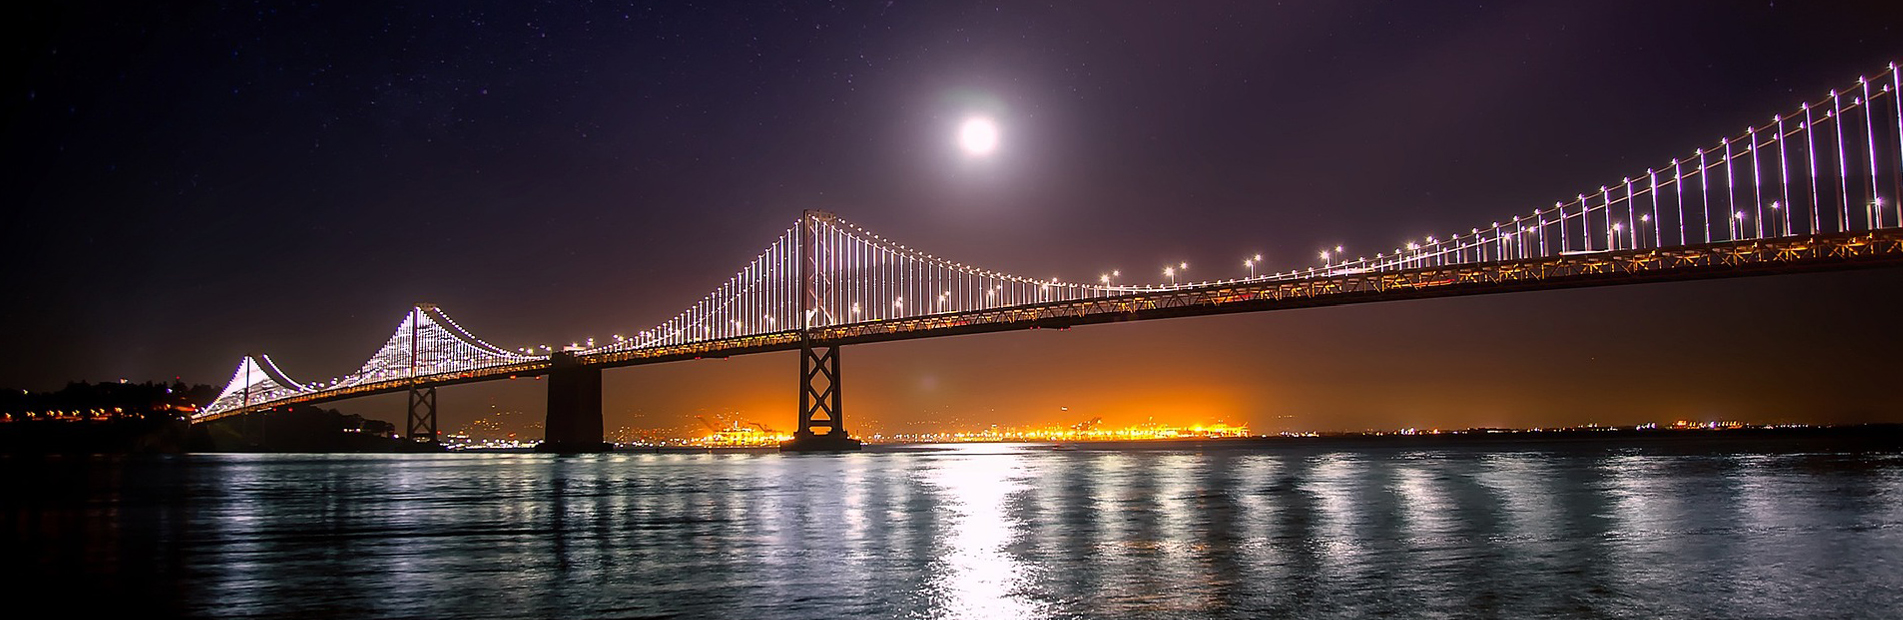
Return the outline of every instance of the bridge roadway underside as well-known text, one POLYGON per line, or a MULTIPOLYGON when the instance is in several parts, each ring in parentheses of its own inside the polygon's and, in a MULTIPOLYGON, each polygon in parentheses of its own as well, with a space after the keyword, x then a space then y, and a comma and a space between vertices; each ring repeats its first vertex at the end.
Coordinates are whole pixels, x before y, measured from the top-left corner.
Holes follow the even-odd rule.
MULTIPOLYGON (((1526 291, 1903 266, 1903 229, 1872 232, 1783 238, 1665 248, 1609 251, 1482 263, 1470 263, 1376 272, 1342 272, 1299 279, 1258 279, 1171 290, 1136 290, 1123 295, 922 316, 810 329, 809 346, 836 346, 994 332, 1364 303, 1526 291)), ((417 380, 415 386, 435 386, 549 375, 549 439, 562 449, 601 446, 600 370, 608 368, 801 349, 799 332, 789 331, 688 344, 581 355, 563 354, 544 362, 417 380)), ((331 393, 302 396, 231 413, 260 410, 283 404, 321 402, 411 389, 409 381, 390 381, 331 393)))

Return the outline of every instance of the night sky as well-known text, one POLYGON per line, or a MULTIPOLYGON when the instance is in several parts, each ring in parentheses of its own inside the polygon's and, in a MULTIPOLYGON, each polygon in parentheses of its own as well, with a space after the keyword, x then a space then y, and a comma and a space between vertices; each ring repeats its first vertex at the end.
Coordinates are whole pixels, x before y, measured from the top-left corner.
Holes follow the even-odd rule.
MULTIPOLYGON (((1162 281, 1161 266, 1186 260, 1195 279, 1245 275, 1242 258, 1261 252, 1272 270, 1311 265, 1325 246, 1369 255, 1405 240, 1486 224, 1641 172, 1903 59, 1903 3, 1636 2, 1514 3, 1261 1, 1160 3, 580 4, 337 4, 55 3, 11 11, 5 118, 0 384, 50 390, 69 380, 172 379, 223 385, 241 354, 263 351, 304 381, 350 373, 383 341, 413 301, 435 302, 484 339, 510 348, 640 331, 689 304, 746 262, 807 209, 824 209, 917 249, 1002 271, 1085 282, 1118 268, 1127 282, 1162 281), (998 118, 1003 138, 995 157, 973 161, 956 149, 956 126, 973 113, 998 118)), ((1470 297, 863 345, 844 349, 847 427, 899 430, 908 422, 1249 421, 1258 431, 1621 423, 1691 419, 1809 422, 1903 421, 1897 390, 1901 271, 1883 270, 1470 297)), ((719 412, 791 427, 797 358, 789 353, 608 371, 608 425, 664 426, 719 412)), ((541 412, 542 384, 526 380, 445 389, 444 428, 497 408, 541 412)), ((398 420, 401 395, 339 402, 343 410, 398 420)))

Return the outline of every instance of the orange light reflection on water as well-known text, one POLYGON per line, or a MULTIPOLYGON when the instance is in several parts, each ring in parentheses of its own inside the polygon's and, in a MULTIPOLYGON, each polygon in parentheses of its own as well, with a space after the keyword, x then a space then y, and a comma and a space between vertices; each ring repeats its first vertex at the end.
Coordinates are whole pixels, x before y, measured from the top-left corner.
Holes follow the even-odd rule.
POLYGON ((1157 424, 1142 424, 1118 428, 1106 428, 1084 425, 1019 428, 997 427, 977 430, 887 434, 873 434, 866 439, 876 442, 956 443, 961 442, 1041 442, 1142 441, 1149 440, 1230 438, 1251 436, 1248 426, 1215 423, 1184 426, 1157 424))

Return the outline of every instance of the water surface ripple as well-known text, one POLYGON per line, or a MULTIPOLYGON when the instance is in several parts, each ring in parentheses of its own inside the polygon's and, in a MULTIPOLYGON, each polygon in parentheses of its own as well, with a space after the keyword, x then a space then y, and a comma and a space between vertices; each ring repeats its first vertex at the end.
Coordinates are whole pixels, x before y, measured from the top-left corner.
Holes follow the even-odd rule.
POLYGON ((6 459, 9 592, 86 611, 133 610, 154 616, 245 617, 544 618, 1352 618, 1378 616, 1441 618, 1897 618, 1903 606, 1903 453, 1814 442, 1794 444, 1768 440, 1702 446, 1654 441, 1612 446, 1548 443, 1188 445, 1061 451, 1031 444, 893 448, 848 455, 622 454, 561 458, 537 455, 201 455, 148 459, 6 459))

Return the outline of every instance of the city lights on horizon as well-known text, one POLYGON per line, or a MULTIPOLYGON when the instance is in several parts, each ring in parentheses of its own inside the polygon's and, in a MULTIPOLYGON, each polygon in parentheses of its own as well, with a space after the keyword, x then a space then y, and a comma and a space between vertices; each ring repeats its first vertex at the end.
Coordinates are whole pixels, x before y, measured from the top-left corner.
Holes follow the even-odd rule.
MULTIPOLYGON (((1286 430, 1257 434, 1246 424, 1209 423, 1180 425, 1145 423, 1111 428, 1098 424, 1006 426, 992 425, 961 429, 898 432, 874 431, 860 436, 871 444, 996 443, 1129 443, 1181 440, 1221 440, 1347 437, 1473 436, 1566 433, 1780 430, 1819 428, 1816 424, 1778 423, 1751 423, 1732 420, 1679 420, 1667 423, 1651 422, 1623 425, 1582 424, 1566 426, 1437 428, 1417 427, 1347 431, 1286 430)), ((697 433, 679 431, 622 429, 615 443, 624 448, 733 449, 774 449, 793 435, 759 425, 735 423, 697 433)), ((540 440, 519 437, 517 433, 495 436, 479 436, 467 430, 444 436, 450 450, 525 450, 534 448, 540 440)))

